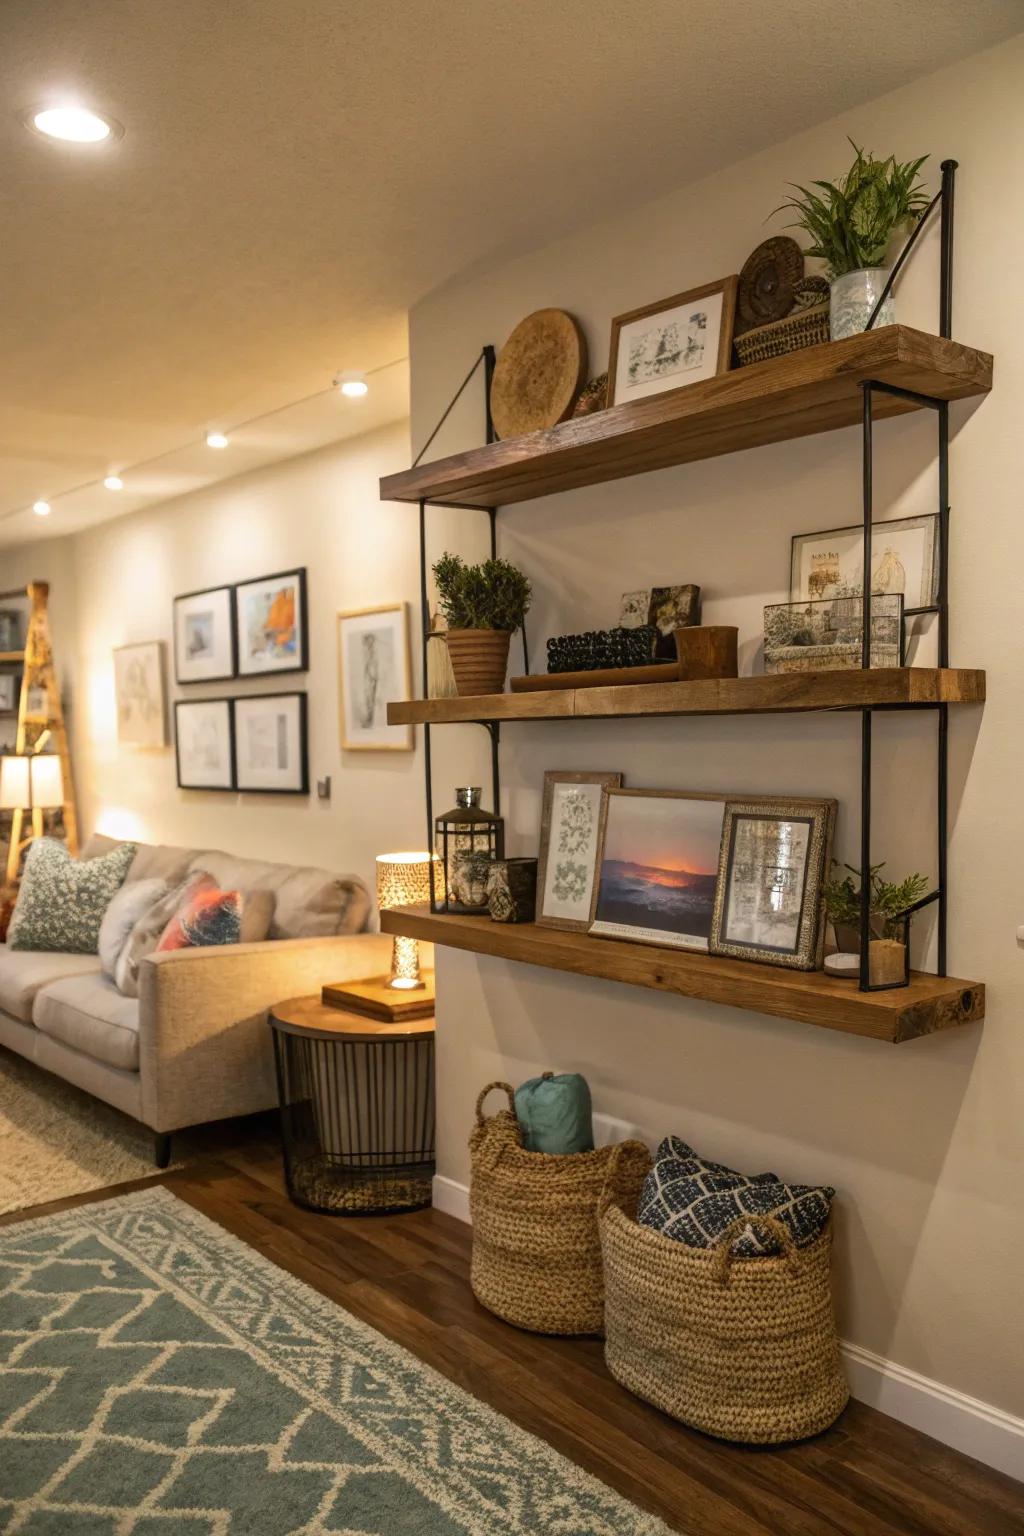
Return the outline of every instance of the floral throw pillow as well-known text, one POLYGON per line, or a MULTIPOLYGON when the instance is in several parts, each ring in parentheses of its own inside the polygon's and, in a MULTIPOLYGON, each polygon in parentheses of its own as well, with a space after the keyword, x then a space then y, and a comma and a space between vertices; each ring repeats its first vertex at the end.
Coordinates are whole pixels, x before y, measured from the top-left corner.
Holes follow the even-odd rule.
POLYGON ((63 842, 48 837, 34 840, 26 858, 18 898, 6 938, 10 949, 94 954, 98 952, 99 931, 106 910, 123 883, 136 853, 136 844, 124 843, 108 854, 79 862, 72 858, 63 842))
POLYGON ((157 953, 186 948, 236 944, 240 941, 243 905, 243 897, 239 891, 223 891, 211 883, 196 889, 169 921, 156 947, 157 953))

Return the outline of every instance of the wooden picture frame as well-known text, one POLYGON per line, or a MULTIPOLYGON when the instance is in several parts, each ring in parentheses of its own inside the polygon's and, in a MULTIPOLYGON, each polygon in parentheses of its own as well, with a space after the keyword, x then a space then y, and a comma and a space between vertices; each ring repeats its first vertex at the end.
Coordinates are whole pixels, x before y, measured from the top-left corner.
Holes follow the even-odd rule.
POLYGON ((726 803, 710 945, 711 954, 808 971, 820 968, 825 928, 823 886, 829 864, 837 807, 833 799, 748 797, 731 799, 726 803), (759 848, 756 826, 785 822, 805 829, 797 840, 789 832, 781 856, 767 834, 759 848))
POLYGON ((173 643, 176 684, 181 685, 229 681, 237 676, 237 646, 234 589, 229 583, 176 596, 173 600, 173 643), (201 655, 201 650, 208 643, 210 656, 201 655))
POLYGON ((0 675, 0 717, 4 718, 13 717, 18 715, 21 686, 21 673, 16 671, 2 671, 0 675))
POLYGON ((608 406, 613 406, 701 382, 730 371, 738 278, 732 275, 618 315, 612 319, 608 376, 608 406), (650 326, 641 332, 637 323, 660 316, 664 319, 664 327, 650 326), (699 330, 718 331, 700 345, 698 357, 695 350, 699 330), (703 300, 711 301, 702 309, 688 315, 681 312, 703 300), (666 351, 666 338, 671 338, 670 348, 666 351), (696 323, 698 315, 703 316, 703 324, 696 323), (685 340, 679 332, 685 326, 685 340), (629 356, 621 356, 625 346, 629 356))
POLYGON ((222 698, 177 700, 175 704, 175 748, 176 782, 180 789, 220 793, 235 791, 235 756, 233 700, 227 696, 222 698), (182 719, 190 719, 207 711, 215 728, 219 724, 226 734, 225 768, 220 768, 214 763, 210 763, 207 769, 197 772, 195 748, 190 754, 191 762, 183 762, 182 742, 183 738, 182 719), (214 720, 213 711, 222 718, 214 720))
POLYGON ((337 613, 337 641, 340 743, 345 751, 410 751, 414 749, 413 726, 391 726, 386 723, 387 703, 407 700, 411 694, 411 659, 408 602, 397 602, 337 613), (373 658, 369 655, 368 638, 373 637, 373 658), (376 669, 373 677, 367 675, 368 665, 376 669), (391 624, 382 621, 384 615, 391 615, 391 624))
MULTIPOLYGON (((791 539, 790 584, 790 602, 796 603, 837 596, 828 590, 830 573, 844 588, 841 595, 863 595, 862 551, 863 547, 863 524, 854 525, 793 535, 791 539), (821 571, 809 572, 803 567, 814 562, 813 546, 821 545, 818 558, 825 563, 821 571), (861 586, 841 581, 845 564, 848 575, 851 559, 861 586), (807 560, 803 559, 805 550, 811 551, 807 560)), ((874 561, 885 560, 885 541, 897 535, 920 534, 920 564, 919 577, 914 590, 903 592, 903 618, 937 611, 941 568, 941 556, 938 514, 921 513, 894 519, 872 520, 872 552, 874 561)), ((895 595, 888 589, 880 589, 875 595, 895 595)))
MULTIPOLYGON (((717 886, 725 808, 729 798, 725 793, 613 788, 603 791, 597 866, 589 929, 596 936, 702 952, 708 952, 717 886), (629 863, 638 867, 620 893, 610 879, 609 864, 622 862, 618 857, 609 861, 609 822, 616 805, 645 802, 652 805, 672 801, 707 807, 708 815, 694 813, 691 852, 704 868, 686 870, 687 884, 678 886, 680 893, 679 908, 685 900, 686 910, 674 910, 671 901, 672 882, 657 879, 645 880, 641 861, 631 855, 629 863), (647 887, 654 898, 665 895, 667 900, 644 903, 647 887), (648 917, 646 922, 628 920, 631 915, 648 917)), ((679 864, 647 866, 653 875, 682 874, 679 864)))
POLYGON ((603 797, 602 790, 621 787, 623 775, 619 772, 580 772, 550 770, 545 773, 540 836, 535 920, 537 925, 567 931, 586 932, 590 925, 596 876, 603 797), (574 786, 595 787, 598 793, 584 797, 590 816, 580 814, 584 824, 575 829, 570 839, 572 846, 563 847, 563 863, 574 866, 563 870, 564 878, 558 881, 558 866, 551 863, 551 838, 559 786, 567 786, 567 796, 574 786), (564 915, 573 907, 578 907, 579 916, 564 915))
MULTIPOLYGON (((235 788, 238 793, 308 795, 310 788, 308 745, 308 694, 297 690, 290 692, 252 694, 233 698, 232 703, 232 736, 235 788), (250 760, 243 760, 242 736, 246 734, 246 716, 267 712, 267 705, 275 701, 288 701, 291 710, 278 712, 285 718, 286 734, 290 723, 294 725, 295 762, 282 767, 268 760, 265 748, 264 761, 257 765, 250 760)), ((267 745, 272 755, 275 745, 271 740, 267 745)))
POLYGON ((309 671, 307 568, 298 567, 243 581, 234 584, 234 609, 236 672, 238 677, 278 676, 309 671), (291 624, 273 641, 269 638, 274 632, 274 603, 285 604, 284 618, 287 623, 287 591, 291 592, 291 624), (250 611, 254 605, 269 601, 270 605, 265 615, 250 611), (264 637, 263 650, 253 649, 253 637, 258 634, 264 637))
POLYGON ((167 725, 164 641, 157 641, 131 643, 113 648, 113 660, 118 744, 148 749, 164 749, 167 745, 167 725))

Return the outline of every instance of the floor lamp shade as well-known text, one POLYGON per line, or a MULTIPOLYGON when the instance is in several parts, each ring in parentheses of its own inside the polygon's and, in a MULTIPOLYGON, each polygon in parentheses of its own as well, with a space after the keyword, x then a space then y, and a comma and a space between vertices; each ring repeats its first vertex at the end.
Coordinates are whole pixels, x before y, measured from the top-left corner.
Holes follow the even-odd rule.
POLYGON ((10 811, 31 809, 30 771, 30 759, 24 755, 5 754, 0 759, 0 810, 10 811))
POLYGON ((64 788, 62 767, 60 757, 55 753, 40 753, 29 756, 32 807, 40 809, 56 809, 62 807, 64 800, 64 788))

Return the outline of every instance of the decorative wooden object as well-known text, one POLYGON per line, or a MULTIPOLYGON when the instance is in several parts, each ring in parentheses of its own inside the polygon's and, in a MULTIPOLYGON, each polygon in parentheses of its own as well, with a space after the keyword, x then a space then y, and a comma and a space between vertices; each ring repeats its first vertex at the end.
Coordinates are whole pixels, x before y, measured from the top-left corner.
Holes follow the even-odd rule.
POLYGON ((512 438, 558 424, 570 416, 587 373, 587 343, 576 320, 563 310, 542 309, 526 317, 514 329, 497 360, 491 386, 490 404, 493 424, 500 439, 512 438))
POLYGON ((984 703, 985 672, 972 669, 895 668, 860 671, 784 674, 610 686, 566 687, 563 676, 551 690, 494 694, 462 699, 414 700, 389 705, 389 723, 431 724, 469 721, 570 718, 609 718, 849 710, 863 707, 984 703))
POLYGON ((741 331, 781 319, 790 313, 793 306, 796 288, 804 276, 804 254, 795 240, 787 236, 773 236, 761 243, 747 259, 739 275, 736 330, 741 331))
POLYGON ((510 687, 513 692, 526 693, 530 692, 629 685, 639 686, 679 680, 681 674, 678 662, 667 662, 643 666, 526 675, 510 678, 510 687))
POLYGON ((582 417, 607 408, 608 374, 602 373, 589 381, 582 389, 576 402, 572 413, 573 417, 582 417))
POLYGON ((510 679, 510 687, 513 692, 525 692, 627 686, 647 686, 689 679, 737 677, 737 628, 729 626, 692 626, 673 631, 678 660, 644 666, 555 673, 533 674, 510 679))
MULTIPOLYGON (((77 854, 79 847, 78 830, 71 761, 60 694, 54 667, 47 608, 50 584, 44 582, 30 582, 27 588, 31 606, 27 630, 15 749, 18 754, 32 753, 45 747, 54 751, 61 761, 64 801, 61 809, 65 840, 70 853, 77 854), (43 712, 30 713, 30 703, 41 695, 44 702, 43 712)), ((24 810, 14 810, 6 871, 7 883, 17 882, 21 855, 26 841, 24 834, 24 810)), ((42 835, 42 812, 33 812, 32 836, 42 835)))
MULTIPOLYGON (((447 504, 488 507, 505 505, 649 471, 861 423, 863 408, 861 381, 872 378, 947 401, 985 394, 992 386, 992 355, 905 326, 894 325, 799 351, 682 388, 569 421, 510 443, 493 444, 381 478, 380 499, 417 503, 422 498, 447 504)), ((876 420, 920 408, 913 401, 876 393, 873 408, 876 420)))
POLYGON ((739 630, 734 626, 692 626, 674 630, 674 637, 678 660, 680 680, 736 678, 738 674, 737 647, 739 630))
POLYGON ((365 1027, 367 1018, 394 1024, 433 1017, 435 1008, 434 972, 424 973, 422 987, 413 991, 398 991, 388 986, 388 978, 382 976, 341 984, 323 986, 321 1000, 324 1007, 343 1010, 343 1018, 350 1021, 359 1019, 365 1027))
POLYGON ((529 924, 503 925, 487 918, 432 914, 424 908, 394 908, 381 914, 382 931, 404 934, 462 950, 702 999, 894 1043, 983 1019, 985 1010, 985 988, 979 983, 912 972, 909 986, 892 991, 862 992, 821 972, 799 972, 694 952, 634 944, 529 924))
POLYGON ((457 690, 459 696, 485 695, 502 691, 507 670, 511 631, 448 629, 445 636, 457 690))

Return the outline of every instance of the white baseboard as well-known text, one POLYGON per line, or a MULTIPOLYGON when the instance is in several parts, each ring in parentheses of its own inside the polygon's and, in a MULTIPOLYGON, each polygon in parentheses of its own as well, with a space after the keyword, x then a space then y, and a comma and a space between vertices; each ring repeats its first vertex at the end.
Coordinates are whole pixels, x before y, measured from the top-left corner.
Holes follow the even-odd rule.
MULTIPOLYGON (((843 1342, 841 1348, 851 1393, 858 1400, 923 1433, 995 1469, 1024 1481, 1024 1420, 877 1355, 853 1343, 843 1342)), ((439 1175, 433 1180, 433 1203, 437 1209, 466 1223, 470 1221, 469 1190, 465 1185, 439 1175)))

